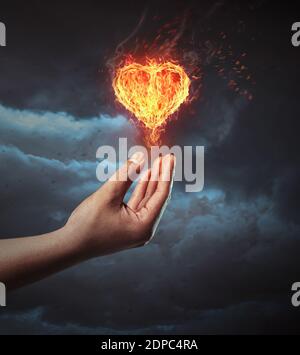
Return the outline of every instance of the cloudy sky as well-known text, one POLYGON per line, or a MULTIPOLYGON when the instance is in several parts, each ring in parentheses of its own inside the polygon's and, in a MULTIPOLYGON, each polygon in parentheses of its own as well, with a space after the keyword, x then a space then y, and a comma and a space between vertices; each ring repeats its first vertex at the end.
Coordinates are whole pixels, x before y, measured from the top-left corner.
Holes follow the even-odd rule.
POLYGON ((36 1, 25 2, 2 1, 0 5, 0 20, 7 26, 7 47, 0 47, 0 232, 2 238, 44 233, 60 227, 77 204, 99 186, 95 173, 97 162, 95 155, 97 147, 106 144, 117 146, 118 137, 127 137, 132 145, 141 143, 141 136, 125 114, 114 102, 106 63, 113 55, 118 44, 134 30, 143 13, 146 17, 129 45, 142 38, 150 40, 156 28, 181 16, 186 8, 192 15, 187 32, 180 41, 181 52, 198 53, 202 71, 201 94, 190 110, 185 110, 168 125, 164 139, 170 144, 205 146, 205 189, 200 193, 185 193, 181 183, 175 183, 172 200, 161 222, 156 238, 148 246, 89 261, 9 294, 7 307, 0 309, 0 333, 85 333, 89 334, 134 333, 248 333, 299 332, 300 310, 291 306, 291 284, 300 280, 300 228, 299 107, 300 49, 291 46, 291 24, 297 21, 295 8, 280 7, 269 1, 252 0, 241 3, 237 1, 161 1, 113 1, 108 3, 92 1, 81 3, 54 1, 47 4, 36 1), (250 82, 238 78, 241 89, 251 91, 252 101, 234 92, 228 87, 228 78, 236 78, 232 70, 235 62, 244 53, 243 62, 254 80, 250 82), (218 75, 218 59, 203 57, 203 44, 217 48, 231 47, 233 54, 222 63, 227 78, 218 75))

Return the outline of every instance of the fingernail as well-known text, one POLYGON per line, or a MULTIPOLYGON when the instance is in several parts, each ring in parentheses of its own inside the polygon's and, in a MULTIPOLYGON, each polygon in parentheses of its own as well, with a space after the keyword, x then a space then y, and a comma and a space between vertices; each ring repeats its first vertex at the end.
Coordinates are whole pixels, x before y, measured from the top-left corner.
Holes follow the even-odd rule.
POLYGON ((173 170, 175 168, 176 164, 176 155, 172 153, 173 159, 173 170))
POLYGON ((170 153, 169 156, 169 160, 170 162, 174 162, 175 165, 176 159, 176 155, 175 157, 174 153, 170 153))
POLYGON ((139 165, 143 162, 144 158, 144 154, 141 152, 137 152, 132 155, 132 156, 129 160, 134 163, 134 164, 139 165))

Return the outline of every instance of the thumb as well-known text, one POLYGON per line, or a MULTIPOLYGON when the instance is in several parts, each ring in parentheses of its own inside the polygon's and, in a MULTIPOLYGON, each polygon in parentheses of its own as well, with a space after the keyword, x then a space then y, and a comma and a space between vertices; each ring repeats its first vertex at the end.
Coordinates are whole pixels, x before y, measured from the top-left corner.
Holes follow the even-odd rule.
POLYGON ((107 196, 110 201, 117 203, 122 203, 125 195, 129 188, 133 182, 137 175, 142 169, 144 161, 144 154, 141 152, 135 152, 132 156, 119 170, 115 172, 115 174, 111 176, 111 178, 107 181, 103 187, 108 195, 107 196))

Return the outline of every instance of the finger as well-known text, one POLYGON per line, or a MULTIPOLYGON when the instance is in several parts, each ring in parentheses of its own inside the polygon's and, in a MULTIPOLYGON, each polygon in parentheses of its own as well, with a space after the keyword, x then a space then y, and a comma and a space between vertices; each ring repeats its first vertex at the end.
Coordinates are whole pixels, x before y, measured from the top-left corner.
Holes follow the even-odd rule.
POLYGON ((144 196, 142 200, 138 206, 138 209, 144 207, 147 202, 153 194, 155 191, 157 187, 159 178, 161 165, 161 160, 162 160, 159 156, 154 162, 152 167, 151 168, 150 172, 151 176, 150 175, 150 180, 147 186, 147 189, 144 196))
POLYGON ((109 200, 114 201, 112 202, 122 203, 125 195, 132 183, 137 174, 141 171, 143 166, 144 160, 144 156, 142 152, 137 152, 104 184, 101 190, 106 192, 109 200))
POLYGON ((165 155, 162 159, 160 175, 156 190, 147 202, 145 206, 148 216, 149 220, 154 220, 161 216, 164 208, 170 196, 173 183, 174 172, 175 164, 175 157, 172 155, 165 155))
POLYGON ((142 200, 144 199, 147 188, 150 178, 151 174, 151 170, 149 169, 148 169, 141 178, 138 183, 132 194, 132 195, 127 205, 133 210, 137 210, 138 207, 142 200))

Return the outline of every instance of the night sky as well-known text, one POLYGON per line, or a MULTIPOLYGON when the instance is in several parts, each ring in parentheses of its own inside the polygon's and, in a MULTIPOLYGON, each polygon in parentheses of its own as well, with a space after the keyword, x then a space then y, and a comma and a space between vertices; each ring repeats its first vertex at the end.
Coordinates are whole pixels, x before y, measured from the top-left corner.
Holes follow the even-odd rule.
POLYGON ((181 111, 168 125, 163 138, 169 145, 205 145, 205 189, 200 193, 185 193, 182 183, 175 182, 172 198, 153 241, 148 246, 92 260, 46 279, 8 294, 7 307, 0 309, 0 333, 168 334, 173 333, 299 333, 300 310, 291 306, 291 285, 300 279, 300 208, 299 121, 300 47, 296 48, 291 45, 291 25, 300 20, 300 11, 287 1, 277 5, 272 1, 111 1, 30 1, 22 2, 1 0, 0 19, 7 26, 7 47, 0 47, 0 232, 2 238, 40 234, 61 227, 77 204, 100 186, 95 174, 97 163, 95 152, 100 145, 108 144, 116 146, 119 137, 128 137, 131 145, 142 143, 140 132, 128 119, 126 112, 115 104, 107 64, 114 55, 117 45, 132 33, 144 14, 144 21, 126 45, 128 51, 143 40, 152 41, 157 31, 166 23, 180 23, 180 19, 187 13, 188 20, 177 49, 181 56, 187 53, 195 54, 202 73, 200 94, 197 100, 181 111), (220 64, 220 58, 204 55, 206 48, 230 48, 233 53, 220 64), (233 71, 234 64, 244 53, 243 62, 251 79, 238 78, 233 71), (241 90, 251 94, 251 100, 229 88, 229 79, 236 79, 241 90), (225 70, 225 77, 219 73, 220 68, 225 70))

